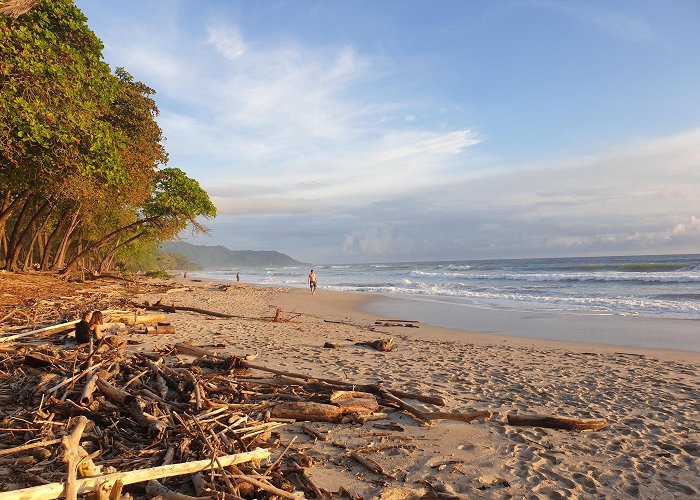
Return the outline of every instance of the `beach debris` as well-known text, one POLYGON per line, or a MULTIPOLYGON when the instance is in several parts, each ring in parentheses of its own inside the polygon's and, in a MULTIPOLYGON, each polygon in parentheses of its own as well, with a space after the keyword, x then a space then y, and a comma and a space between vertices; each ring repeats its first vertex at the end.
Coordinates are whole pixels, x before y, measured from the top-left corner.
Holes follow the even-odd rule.
POLYGON ((385 339, 380 339, 369 342, 358 342, 354 344, 360 346, 365 346, 370 347, 378 351, 383 352, 387 352, 392 351, 394 346, 393 342, 393 338, 387 340, 385 339))
POLYGON ((390 327, 400 327, 415 328, 419 328, 419 321, 413 320, 389 319, 377 319, 374 324, 376 325, 390 327))
MULTIPOLYGON (((403 412, 412 407, 399 398, 405 397, 437 405, 446 403, 443 398, 376 385, 326 379, 254 365, 250 360, 190 344, 160 347, 151 352, 126 352, 126 339, 109 336, 91 350, 89 345, 59 346, 46 343, 0 350, 0 385, 8 391, 0 403, 4 435, 0 460, 26 468, 32 473, 24 479, 22 498, 55 498, 61 495, 82 495, 92 491, 93 498, 108 498, 111 492, 142 482, 139 493, 147 490, 174 498, 213 495, 218 491, 247 492, 246 496, 275 495, 284 499, 318 495, 318 489, 304 469, 314 462, 301 451, 293 451, 291 442, 263 474, 259 462, 268 458, 281 443, 277 428, 300 421, 301 431, 326 442, 331 435, 301 422, 361 423, 390 417, 379 408, 395 408, 403 412), (275 377, 266 379, 250 375, 254 370, 275 373, 275 377), (166 479, 173 475, 193 475, 189 481, 166 479), (198 469, 212 471, 197 476, 198 469)), ((370 448, 347 449, 337 442, 350 459, 365 458, 364 468, 386 477, 394 476, 360 454, 370 452, 370 448)), ((424 420, 436 419, 442 413, 417 410, 424 420)), ((0 493, 0 500, 17 497, 18 491, 0 493)), ((469 421, 463 414, 448 414, 458 420, 469 421)))
POLYGON ((155 326, 146 326, 143 331, 144 334, 172 334, 176 333, 175 327, 168 323, 159 323, 155 326))
POLYGON ((321 441, 327 441, 330 437, 329 430, 324 433, 306 424, 301 424, 301 428, 303 432, 321 441))
POLYGON ((72 321, 66 322, 60 324, 44 327, 12 335, 0 337, 0 343, 12 341, 31 336, 46 336, 51 335, 69 330, 75 327, 79 320, 72 321))
POLYGON ((579 431, 588 430, 596 431, 604 429, 608 423, 606 419, 602 418, 597 418, 589 419, 560 416, 531 414, 527 415, 513 414, 508 414, 507 419, 509 424, 515 426, 533 426, 558 429, 579 431))
POLYGON ((163 304, 158 300, 155 304, 149 304, 148 302, 141 304, 132 304, 133 306, 144 309, 154 311, 160 311, 172 313, 180 311, 187 311, 222 318, 243 318, 240 316, 227 314, 219 312, 207 310, 199 308, 184 306, 167 305, 163 304))
POLYGON ((332 342, 326 341, 323 346, 323 348, 336 349, 340 348, 341 346, 341 344, 336 342, 332 342))
POLYGON ((391 479, 396 480, 396 475, 390 473, 386 471, 382 468, 380 464, 368 457, 363 457, 357 452, 351 452, 347 455, 358 463, 374 473, 380 475, 387 477, 391 479))
POLYGON ((161 313, 153 314, 145 314, 137 310, 133 312, 129 311, 120 311, 112 312, 108 311, 102 314, 108 315, 108 321, 114 323, 122 323, 128 326, 145 325, 151 325, 158 324, 166 320, 166 315, 161 313))

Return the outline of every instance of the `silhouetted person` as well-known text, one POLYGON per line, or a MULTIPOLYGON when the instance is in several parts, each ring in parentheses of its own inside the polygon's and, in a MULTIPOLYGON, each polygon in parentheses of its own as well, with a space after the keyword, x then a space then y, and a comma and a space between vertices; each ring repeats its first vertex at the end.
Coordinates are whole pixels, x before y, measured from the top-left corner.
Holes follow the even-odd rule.
POLYGON ((77 323, 75 329, 75 334, 76 342, 79 344, 89 343, 91 339, 90 323, 92 316, 92 311, 87 311, 83 312, 80 322, 77 323))

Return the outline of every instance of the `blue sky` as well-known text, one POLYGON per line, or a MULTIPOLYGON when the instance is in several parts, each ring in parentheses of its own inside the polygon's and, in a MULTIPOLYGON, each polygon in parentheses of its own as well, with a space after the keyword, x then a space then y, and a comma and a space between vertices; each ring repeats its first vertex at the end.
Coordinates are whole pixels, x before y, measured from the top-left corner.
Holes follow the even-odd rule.
POLYGON ((113 67, 121 66, 155 90, 171 165, 184 169, 210 193, 220 215, 208 223, 212 233, 190 241, 236 249, 279 250, 301 261, 320 263, 700 252, 700 1, 562 1, 548 0, 478 1, 206 1, 146 0, 113 2, 77 0, 90 26, 105 43, 105 58, 113 67))

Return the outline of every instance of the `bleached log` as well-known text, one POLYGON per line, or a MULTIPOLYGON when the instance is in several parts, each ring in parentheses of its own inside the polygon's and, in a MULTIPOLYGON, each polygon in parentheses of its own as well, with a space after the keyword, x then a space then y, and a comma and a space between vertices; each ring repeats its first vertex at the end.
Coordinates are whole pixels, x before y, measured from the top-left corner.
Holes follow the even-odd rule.
MULTIPOLYGON (((45 327, 4 337, 0 336, 0 343, 11 341, 16 339, 39 334, 47 334, 59 333, 63 331, 69 330, 75 326, 81 320, 75 320, 73 321, 67 322, 45 327)), ((108 314, 112 312, 111 310, 104 310, 102 314, 108 314)), ((0 335, 2 335, 1 331, 0 335)))
POLYGON ((41 334, 58 333, 70 329, 80 321, 76 320, 74 321, 68 322, 46 327, 4 337, 0 337, 0 343, 6 342, 17 339, 22 338, 33 335, 41 334))
POLYGON ((79 447, 81 437, 84 430, 89 421, 85 416, 79 416, 76 424, 70 435, 63 438, 62 443, 65 449, 63 459, 67 464, 67 477, 65 487, 65 495, 67 500, 77 500, 78 489, 76 483, 78 470, 78 464, 82 457, 80 456, 79 447))
MULTIPOLYGON (((252 451, 218 457, 215 462, 209 459, 124 472, 113 473, 91 478, 78 479, 75 483, 78 495, 83 495, 89 492, 94 491, 102 485, 110 488, 120 479, 124 485, 139 483, 150 480, 195 473, 201 471, 210 469, 220 464, 221 467, 253 461, 260 461, 269 459, 270 451, 266 449, 257 448, 252 451)), ((5 492, 0 492, 0 500, 51 500, 65 495, 65 483, 50 483, 45 485, 5 492)))
POLYGON ((567 430, 575 430, 579 431, 586 430, 593 430, 595 431, 604 429, 607 425, 607 420, 602 418, 598 419, 585 419, 559 416, 541 415, 532 414, 528 415, 507 414, 508 424, 515 426, 534 426, 567 430))
POLYGON ((131 326, 139 324, 146 325, 152 325, 166 320, 166 315, 161 313, 142 314, 132 313, 125 313, 127 314, 119 313, 111 314, 110 318, 111 322, 119 322, 131 326))
POLYGON ((97 380, 100 376, 97 374, 93 374, 88 380, 85 385, 81 394, 80 400, 80 404, 84 406, 88 406, 92 401, 92 396, 97 387, 97 380))
POLYGON ((379 405, 374 394, 364 392, 350 391, 333 391, 329 398, 331 403, 338 405, 343 413, 356 413, 365 414, 374 412, 379 409, 379 405))

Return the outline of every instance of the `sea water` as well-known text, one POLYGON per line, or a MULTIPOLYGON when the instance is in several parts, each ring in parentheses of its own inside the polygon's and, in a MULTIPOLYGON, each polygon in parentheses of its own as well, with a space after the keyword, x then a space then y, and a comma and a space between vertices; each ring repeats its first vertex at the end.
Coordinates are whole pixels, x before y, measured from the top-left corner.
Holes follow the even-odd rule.
MULTIPOLYGON (((654 318, 700 320, 700 255, 682 255, 485 260, 313 265, 320 289, 361 292, 464 305, 480 308, 526 312, 554 312, 593 315, 637 316, 654 318)), ((272 286, 305 287, 311 266, 301 266, 207 270, 190 274, 205 279, 233 280, 239 271, 243 282, 272 286)))

